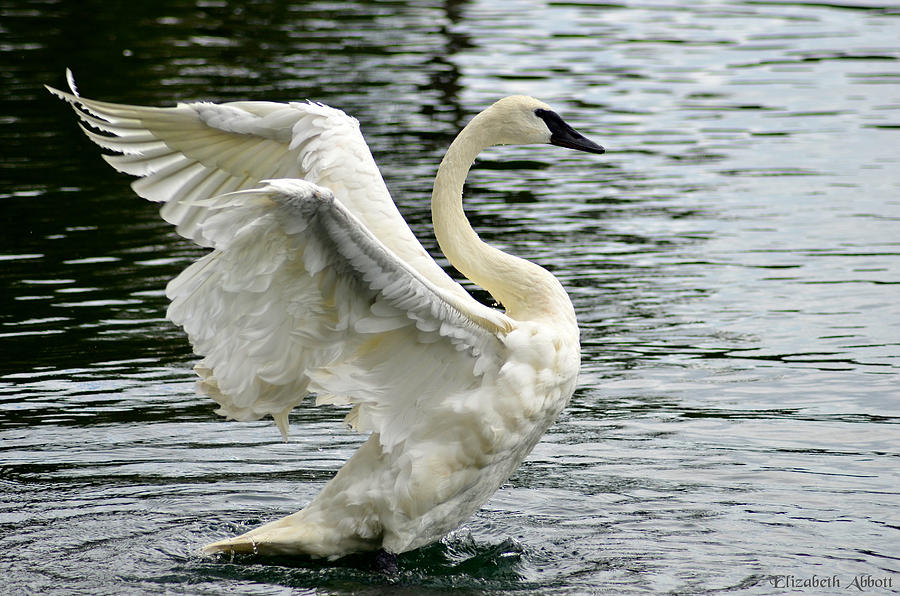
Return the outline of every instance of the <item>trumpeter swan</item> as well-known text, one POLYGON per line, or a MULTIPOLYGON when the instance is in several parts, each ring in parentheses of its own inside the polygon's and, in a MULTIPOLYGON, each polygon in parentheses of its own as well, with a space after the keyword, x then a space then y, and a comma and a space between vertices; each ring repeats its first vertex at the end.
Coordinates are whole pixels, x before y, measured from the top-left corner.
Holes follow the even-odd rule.
POLYGON ((580 362, 579 334, 572 304, 560 283, 545 269, 484 244, 470 226, 462 207, 462 189, 470 166, 481 151, 491 145, 548 143, 598 154, 604 149, 573 130, 546 104, 526 96, 505 97, 473 118, 450 146, 438 169, 432 196, 433 227, 442 252, 462 274, 491 293, 505 313, 480 304, 442 270, 420 245, 396 208, 354 118, 320 103, 183 103, 171 108, 138 107, 80 98, 70 78, 71 94, 47 87, 54 94, 72 104, 90 140, 118 154, 103 156, 117 170, 141 177, 131 185, 139 196, 162 203, 161 214, 183 236, 212 250, 167 285, 168 317, 185 329, 198 355, 198 390, 219 403, 218 413, 236 420, 256 420, 270 414, 286 437, 289 412, 312 392, 318 404, 353 404, 345 420, 350 427, 372 434, 305 509, 244 534, 205 546, 205 552, 301 553, 327 558, 380 549, 396 554, 435 542, 476 511, 518 467, 573 394, 580 362))

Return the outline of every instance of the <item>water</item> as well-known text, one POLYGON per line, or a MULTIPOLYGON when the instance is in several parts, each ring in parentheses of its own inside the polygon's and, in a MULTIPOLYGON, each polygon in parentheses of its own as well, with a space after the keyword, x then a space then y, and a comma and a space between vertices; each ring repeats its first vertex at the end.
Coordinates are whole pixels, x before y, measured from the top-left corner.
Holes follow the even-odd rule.
POLYGON ((0 591, 12 593, 382 593, 387 586, 399 592, 652 593, 845 593, 853 579, 870 577, 867 594, 900 591, 900 404, 900 7, 875 0, 828 2, 578 2, 261 3, 238 7, 217 1, 104 3, 0 0, 2 111, 0 294, 0 591), (197 555, 198 546, 296 510, 312 497, 361 440, 340 430, 341 411, 311 408, 294 413, 289 444, 266 422, 239 424, 217 419, 208 400, 193 395, 190 346, 165 318, 164 283, 202 253, 160 222, 154 206, 140 201, 80 135, 67 108, 44 92, 41 84, 63 85, 63 68, 72 67, 86 96, 162 106, 183 99, 318 99, 357 116, 401 208, 428 249, 435 249, 428 222, 430 182, 444 148, 469 117, 502 94, 527 93, 541 97, 610 152, 601 157, 536 147, 494 149, 480 161, 467 186, 467 208, 482 238, 553 269, 571 292, 583 329, 583 375, 571 405, 521 468, 481 511, 442 543, 402 557, 396 578, 374 573, 366 556, 328 565, 300 560, 211 560, 197 555), (841 586, 801 587, 813 577, 836 577, 841 586))

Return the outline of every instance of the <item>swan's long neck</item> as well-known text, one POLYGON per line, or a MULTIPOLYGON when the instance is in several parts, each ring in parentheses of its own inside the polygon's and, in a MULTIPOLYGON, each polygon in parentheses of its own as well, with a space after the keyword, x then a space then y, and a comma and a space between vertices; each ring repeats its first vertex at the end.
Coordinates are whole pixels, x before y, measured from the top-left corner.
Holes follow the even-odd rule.
POLYGON ((461 132, 448 149, 440 165, 435 179, 432 200, 432 215, 435 234, 441 249, 452 265, 466 277, 486 290, 504 307, 510 317, 520 320, 554 317, 564 317, 574 323, 574 313, 570 300, 559 282, 548 272, 536 264, 503 252, 483 242, 472 228, 464 212, 462 202, 463 187, 470 168, 481 151, 494 144, 490 124, 483 113, 475 117, 461 132))

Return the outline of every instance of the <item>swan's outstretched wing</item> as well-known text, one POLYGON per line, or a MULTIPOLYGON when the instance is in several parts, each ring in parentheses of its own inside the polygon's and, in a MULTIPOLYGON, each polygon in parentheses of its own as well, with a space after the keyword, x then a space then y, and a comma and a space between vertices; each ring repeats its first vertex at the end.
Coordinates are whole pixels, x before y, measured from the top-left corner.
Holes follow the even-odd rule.
POLYGON ((514 323, 503 314, 469 299, 463 300, 431 283, 387 248, 327 190, 300 180, 273 180, 256 190, 241 191, 205 200, 201 205, 209 212, 199 228, 215 249, 168 284, 169 318, 186 328, 196 352, 206 357, 197 365, 200 389, 221 404, 220 413, 242 421, 272 414, 284 434, 289 411, 310 391, 318 393, 317 402, 355 404, 346 421, 356 428, 378 432, 386 449, 403 440, 414 425, 419 409, 427 412, 432 401, 474 392, 505 360, 501 336, 512 329, 514 323))
POLYGON ((83 98, 76 93, 70 77, 71 94, 48 87, 49 91, 71 104, 83 122, 82 129, 94 143, 121 154, 103 156, 117 170, 141 177, 131 185, 138 195, 162 203, 161 216, 177 226, 178 233, 205 246, 211 245, 201 226, 209 212, 197 201, 237 190, 257 187, 261 180, 275 178, 301 178, 332 190, 336 198, 393 252, 439 286, 461 296, 465 291, 441 270, 416 239, 393 202, 356 121, 339 110, 317 103, 234 102, 225 104, 199 103, 180 103, 176 107, 162 108, 116 104, 83 98))

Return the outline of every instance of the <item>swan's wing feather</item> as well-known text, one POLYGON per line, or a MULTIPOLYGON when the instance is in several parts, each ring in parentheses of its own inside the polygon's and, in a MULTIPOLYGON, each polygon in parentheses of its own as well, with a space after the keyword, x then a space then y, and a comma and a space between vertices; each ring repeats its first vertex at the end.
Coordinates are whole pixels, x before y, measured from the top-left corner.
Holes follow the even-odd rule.
POLYGON ((338 110, 314 103, 235 102, 218 105, 204 102, 181 103, 174 107, 162 108, 125 105, 94 100, 50 88, 51 92, 73 105, 89 138, 102 147, 122 154, 104 157, 117 170, 143 178, 134 184, 135 191, 144 198, 164 203, 163 216, 178 227, 179 234, 205 245, 209 244, 197 228, 203 218, 196 216, 196 201, 229 191, 255 187, 263 179, 275 177, 293 177, 306 179, 321 185, 329 185, 335 179, 351 179, 367 191, 365 196, 343 196, 341 184, 335 192, 344 201, 355 199, 361 211, 367 209, 366 201, 394 206, 355 120, 338 110), (217 183, 208 183, 211 176, 217 183))
POLYGON ((288 413, 310 391, 317 393, 319 403, 354 404, 346 422, 359 429, 377 432, 385 449, 405 440, 419 412, 438 402, 470 396, 503 361, 502 335, 512 329, 513 322, 501 313, 469 299, 464 301, 430 282, 391 251, 325 189, 299 180, 272 180, 259 189, 236 192, 202 202, 209 215, 200 227, 215 249, 170 283, 166 292, 172 300, 168 317, 186 328, 197 353, 206 356, 196 369, 200 376, 199 387, 219 403, 221 414, 244 421, 272 415, 285 433, 288 413))
POLYGON ((176 226, 178 233, 204 246, 212 245, 202 232, 207 212, 198 201, 233 191, 257 187, 261 180, 276 178, 300 178, 330 189, 338 200, 396 254, 440 287, 462 296, 465 291, 442 271, 419 243, 396 208, 355 119, 334 108, 311 102, 282 103, 251 101, 216 104, 204 102, 179 104, 175 107, 160 108, 118 104, 84 98, 74 92, 74 82, 70 79, 73 94, 47 87, 50 92, 73 105, 88 138, 105 149, 119 153, 103 156, 115 169, 141 178, 131 185, 139 196, 164 204, 160 214, 176 226))

